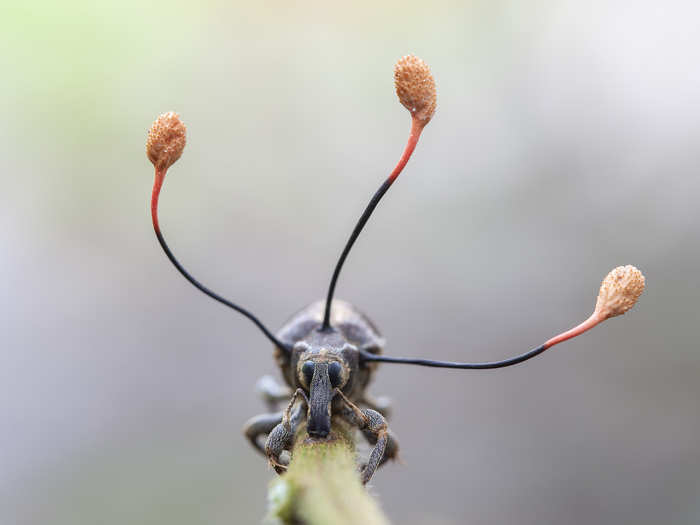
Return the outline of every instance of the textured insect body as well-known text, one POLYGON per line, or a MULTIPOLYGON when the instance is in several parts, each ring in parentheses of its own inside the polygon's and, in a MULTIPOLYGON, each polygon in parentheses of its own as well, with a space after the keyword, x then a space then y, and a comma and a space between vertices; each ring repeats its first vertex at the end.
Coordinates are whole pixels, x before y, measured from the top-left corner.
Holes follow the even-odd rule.
POLYGON ((480 363, 465 363, 383 355, 384 341, 371 321, 349 303, 333 299, 338 277, 349 252, 379 202, 405 167, 423 130, 433 117, 436 106, 435 82, 427 65, 419 58, 409 55, 397 61, 394 73, 397 94, 401 103, 409 110, 412 120, 407 144, 396 166, 372 197, 348 239, 335 267, 325 300, 313 303, 292 316, 275 335, 251 312, 210 290, 191 275, 174 256, 163 237, 158 220, 158 200, 167 170, 178 160, 184 150, 186 129, 176 113, 171 112, 161 115, 154 123, 147 138, 147 155, 156 169, 151 202, 152 222, 157 239, 169 260, 188 281, 208 296, 242 314, 254 323, 274 346, 276 358, 286 385, 281 385, 267 375, 257 385, 270 411, 248 421, 243 432, 254 447, 265 455, 279 474, 286 469, 285 451, 292 452, 295 434, 303 423, 310 438, 324 440, 331 434, 334 420, 338 418, 359 429, 373 448, 366 464, 361 471, 361 479, 365 484, 382 463, 397 456, 398 446, 395 436, 388 429, 386 419, 390 406, 384 398, 372 399, 367 389, 378 362, 406 364, 440 368, 465 369, 495 369, 519 364, 536 356, 557 344, 577 336, 605 320, 625 313, 635 304, 644 288, 644 278, 639 270, 629 265, 615 268, 603 281, 593 314, 577 326, 553 337, 529 351, 504 360, 480 363), (279 410, 278 403, 284 403, 285 409, 279 410))
POLYGON ((369 460, 362 472, 363 481, 369 480, 378 465, 395 456, 398 450, 396 439, 388 430, 383 412, 387 412, 388 406, 373 399, 365 392, 377 365, 363 362, 364 354, 381 355, 383 340, 372 322, 348 302, 334 300, 330 327, 324 329, 323 322, 326 301, 315 302, 294 315, 277 333, 277 338, 289 351, 277 347, 277 359, 280 370, 289 390, 282 389, 268 377, 262 386, 263 395, 273 406, 275 401, 288 400, 293 391, 295 398, 286 410, 272 416, 264 415, 251 419, 246 426, 244 432, 254 446, 265 453, 277 471, 282 472, 285 468, 280 456, 284 450, 290 449, 299 424, 305 421, 307 434, 312 438, 325 439, 331 431, 332 419, 338 417, 363 431, 374 448, 369 460), (265 446, 260 446, 259 437, 269 433, 265 446), (293 410, 298 397, 300 401, 296 415, 293 410))
POLYGON ((376 365, 360 367, 361 351, 376 354, 381 354, 384 341, 371 321, 348 302, 335 300, 333 304, 332 329, 321 330, 325 302, 318 301, 304 308, 287 321, 277 334, 278 339, 293 349, 291 355, 288 359, 286 352, 278 352, 278 361, 282 375, 289 387, 308 389, 309 383, 305 381, 302 369, 305 362, 309 360, 320 362, 338 362, 341 367, 342 391, 350 399, 360 399, 370 380, 372 373, 376 365))

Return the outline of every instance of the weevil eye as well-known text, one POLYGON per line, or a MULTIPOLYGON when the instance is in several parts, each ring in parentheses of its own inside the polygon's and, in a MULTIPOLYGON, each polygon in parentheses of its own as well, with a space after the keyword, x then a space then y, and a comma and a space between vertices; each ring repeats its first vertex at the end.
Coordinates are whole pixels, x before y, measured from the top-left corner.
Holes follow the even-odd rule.
POLYGON ((328 369, 329 378, 332 386, 337 388, 341 384, 342 378, 342 366, 338 361, 334 361, 329 364, 328 369))
POLYGON ((310 386, 313 376, 315 365, 313 361, 307 361, 302 365, 301 372, 304 380, 307 386, 310 386))

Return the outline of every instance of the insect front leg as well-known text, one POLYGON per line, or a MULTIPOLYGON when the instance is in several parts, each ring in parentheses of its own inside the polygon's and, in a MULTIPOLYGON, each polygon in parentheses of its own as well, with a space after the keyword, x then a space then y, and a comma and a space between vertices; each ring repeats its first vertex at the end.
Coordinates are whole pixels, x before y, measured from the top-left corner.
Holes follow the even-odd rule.
POLYGON ((293 395, 287 407, 283 413, 280 423, 275 426, 269 434, 265 446, 265 453, 269 462, 278 474, 282 473, 286 470, 287 466, 281 462, 280 456, 284 450, 290 451, 293 444, 294 435, 305 414, 304 408, 304 404, 308 405, 308 399, 305 393, 302 389, 297 389, 293 395), (292 410, 299 396, 303 401, 292 414, 292 410))
MULTIPOLYGON (((384 453, 378 464, 376 465, 375 469, 382 466, 389 460, 393 460, 398 458, 399 445, 395 435, 390 429, 387 429, 387 434, 386 445, 384 453)), ((378 440, 378 436, 370 431, 366 429, 361 431, 370 445, 375 446, 378 440)))
POLYGON ((340 396, 346 406, 340 414, 344 419, 361 430, 370 443, 374 445, 367 463, 362 469, 360 474, 362 483, 366 484, 372 477, 377 468, 388 459, 393 459, 398 451, 398 444, 394 436, 390 433, 385 418, 378 412, 371 409, 361 409, 349 400, 340 390, 336 388, 336 393, 340 396))
POLYGON ((260 443, 259 437, 263 435, 269 435, 274 428, 282 421, 284 415, 284 411, 276 411, 278 402, 289 399, 291 393, 291 389, 278 383, 275 378, 269 375, 265 375, 259 379, 256 385, 256 389, 262 398, 266 403, 271 413, 259 415, 252 418, 246 423, 243 430, 244 434, 255 448, 262 454, 266 456, 264 445, 260 443))

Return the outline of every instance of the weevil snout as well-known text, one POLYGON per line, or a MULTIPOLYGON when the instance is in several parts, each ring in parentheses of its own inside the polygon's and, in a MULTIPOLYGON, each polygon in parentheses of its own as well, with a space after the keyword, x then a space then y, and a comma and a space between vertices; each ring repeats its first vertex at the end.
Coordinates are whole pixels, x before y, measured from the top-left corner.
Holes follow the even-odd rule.
POLYGON ((310 384, 310 389, 308 415, 307 430, 308 434, 313 437, 325 438, 329 434, 331 425, 331 415, 330 404, 332 397, 332 389, 328 371, 328 364, 324 362, 315 363, 308 362, 303 366, 309 369, 308 364, 312 363, 314 367, 313 373, 310 384))
POLYGON ((344 377, 343 365, 338 361, 314 360, 306 360, 301 367, 302 384, 306 385, 309 390, 309 401, 307 423, 307 431, 310 437, 325 438, 330 433, 331 425, 331 402, 334 396, 335 388, 342 386, 344 377))

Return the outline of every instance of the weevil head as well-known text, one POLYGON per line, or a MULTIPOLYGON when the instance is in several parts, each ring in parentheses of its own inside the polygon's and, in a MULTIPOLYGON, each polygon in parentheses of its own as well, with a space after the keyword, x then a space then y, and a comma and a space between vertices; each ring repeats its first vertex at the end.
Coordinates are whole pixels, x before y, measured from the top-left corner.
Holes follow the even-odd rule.
POLYGON ((310 437, 326 438, 331 428, 331 404, 337 389, 350 391, 353 385, 354 373, 358 366, 358 349, 351 344, 336 330, 313 330, 307 337, 294 345, 292 358, 297 386, 307 391, 309 402, 307 420, 307 430, 310 437))

